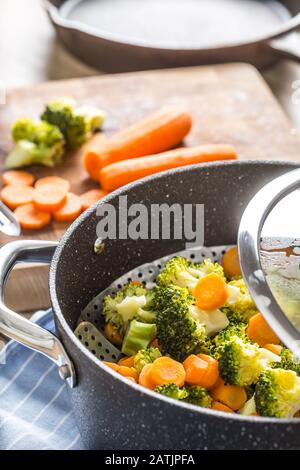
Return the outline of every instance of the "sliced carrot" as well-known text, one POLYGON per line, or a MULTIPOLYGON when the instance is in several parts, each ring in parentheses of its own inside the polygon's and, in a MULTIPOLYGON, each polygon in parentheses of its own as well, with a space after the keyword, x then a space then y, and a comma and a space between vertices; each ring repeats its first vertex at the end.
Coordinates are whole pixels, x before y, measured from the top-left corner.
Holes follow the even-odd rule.
POLYGON ((51 221, 51 214, 37 210, 33 203, 22 205, 15 209, 14 213, 22 228, 24 229, 37 230, 42 228, 48 225, 51 221))
POLYGON ((152 381, 151 374, 153 363, 145 365, 139 375, 138 383, 143 386, 152 390, 154 390, 156 386, 154 382, 152 381))
POLYGON ((126 375, 126 379, 134 383, 137 383, 137 379, 136 381, 133 377, 127 376, 126 375))
POLYGON ((92 189, 80 195, 83 210, 87 209, 94 204, 104 197, 107 193, 105 191, 98 189, 92 189))
POLYGON ((214 273, 211 273, 199 279, 193 291, 193 294, 196 299, 196 303, 199 308, 206 311, 214 310, 219 308, 223 306, 226 302, 228 298, 228 289, 225 281, 221 277, 214 273))
POLYGON ((135 381, 137 381, 139 377, 139 375, 138 373, 134 368, 125 366, 123 365, 119 365, 118 372, 125 377, 130 377, 134 378, 135 381))
POLYGON ((252 341, 258 344, 262 347, 266 344, 271 343, 276 345, 280 344, 280 340, 268 324, 261 313, 259 313, 250 318, 247 330, 247 334, 252 341))
POLYGON ((98 181, 99 177, 99 171, 103 166, 125 159, 135 158, 162 152, 178 145, 190 130, 192 125, 192 120, 191 116, 186 110, 176 107, 165 108, 147 117, 141 121, 122 131, 116 134, 106 141, 101 140, 98 149, 88 151, 84 154, 83 161, 83 165, 92 178, 98 181))
POLYGON ((212 145, 203 145, 191 148, 181 148, 154 155, 150 155, 131 160, 127 159, 119 162, 110 164, 98 171, 98 179, 103 189, 109 192, 114 190, 120 187, 144 177, 163 171, 188 165, 221 160, 230 160, 238 158, 235 150, 232 146, 223 144, 214 144, 212 145))
POLYGON ((117 372, 118 372, 119 368, 119 365, 115 363, 106 361, 103 361, 104 364, 109 367, 113 370, 117 372))
POLYGON ((34 176, 30 173, 25 171, 17 170, 12 170, 8 171, 5 171, 2 175, 3 184, 6 185, 10 185, 14 184, 21 185, 32 186, 34 182, 34 176))
POLYGON ((214 400, 218 401, 224 404, 233 410, 238 410, 244 405, 247 400, 247 395, 245 389, 242 387, 234 385, 225 385, 223 381, 220 380, 218 385, 212 388, 210 393, 214 400))
POLYGON ((36 189, 40 189, 43 185, 53 184, 61 186, 66 192, 70 191, 70 182, 64 178, 57 176, 49 176, 41 178, 40 178, 36 181, 35 186, 36 189))
POLYGON ((182 364, 166 356, 162 356, 157 359, 152 363, 152 367, 150 373, 151 381, 157 386, 170 383, 173 383, 180 387, 184 385, 186 373, 184 368, 182 364))
POLYGON ((200 386, 206 388, 210 388, 214 386, 219 377, 219 373, 218 362, 214 359, 209 356, 202 354, 198 356, 192 354, 186 358, 183 364, 186 374, 186 382, 190 385, 195 385, 200 386))
POLYGON ((213 400, 212 404, 211 409, 221 411, 230 413, 234 413, 234 410, 222 403, 218 401, 214 400, 213 400))
POLYGON ((142 284, 142 282, 138 280, 135 280, 131 281, 131 284, 138 286, 141 286, 142 284))
POLYGON ((80 197, 70 192, 68 193, 67 194, 67 198, 65 204, 57 211, 53 214, 55 220, 61 222, 70 222, 74 220, 79 216, 82 211, 82 203, 80 197))
POLYGON ((277 344, 264 344, 264 348, 274 353, 275 354, 280 356, 282 350, 282 346, 281 346, 277 344))
POLYGON ((42 187, 36 189, 33 199, 34 204, 38 210, 51 213, 55 212, 61 208, 65 204, 67 197, 67 193, 65 189, 60 185, 54 183, 50 184, 51 183, 40 186, 42 187))
POLYGON ((118 361, 118 364, 123 366, 132 367, 134 366, 134 363, 135 355, 131 356, 122 358, 118 361))
POLYGON ((237 247, 235 246, 226 251, 226 252, 223 256, 221 263, 224 270, 224 272, 227 278, 232 278, 237 276, 241 276, 241 270, 239 260, 237 247))
POLYGON ((118 346, 122 345, 123 339, 123 338, 121 335, 111 322, 107 322, 104 328, 104 333, 106 338, 112 343, 118 346))
POLYGON ((32 202, 34 197, 35 191, 31 186, 23 185, 7 185, 2 189, 1 194, 1 198, 4 203, 11 209, 16 209, 18 206, 30 203, 32 202))

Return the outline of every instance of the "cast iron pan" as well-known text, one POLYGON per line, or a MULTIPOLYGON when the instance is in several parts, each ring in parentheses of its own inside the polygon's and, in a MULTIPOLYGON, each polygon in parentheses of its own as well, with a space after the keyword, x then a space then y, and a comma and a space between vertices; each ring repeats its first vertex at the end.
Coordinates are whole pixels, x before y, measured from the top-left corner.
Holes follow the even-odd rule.
POLYGON ((300 5, 299 0, 131 0, 45 0, 46 9, 61 41, 67 49, 85 62, 106 72, 118 72, 239 61, 248 62, 258 67, 270 65, 280 57, 288 57, 300 62, 300 42, 296 31, 300 24, 300 5))

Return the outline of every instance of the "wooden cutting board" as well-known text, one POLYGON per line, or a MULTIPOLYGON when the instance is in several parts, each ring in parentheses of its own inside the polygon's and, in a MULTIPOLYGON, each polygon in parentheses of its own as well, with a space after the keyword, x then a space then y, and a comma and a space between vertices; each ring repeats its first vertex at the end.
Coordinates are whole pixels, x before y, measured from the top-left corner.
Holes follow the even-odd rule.
MULTIPOLYGON (((31 87, 8 90, 6 104, 0 107, 0 163, 2 172, 5 156, 12 147, 10 136, 10 126, 20 115, 38 117, 45 104, 50 100, 63 96, 73 96, 81 104, 88 104, 101 107, 107 112, 108 118, 104 129, 105 135, 109 135, 131 124, 163 106, 170 104, 179 104, 185 106, 193 114, 194 124, 192 131, 186 140, 186 145, 190 146, 205 143, 230 143, 236 147, 241 159, 299 160, 300 141, 270 90, 258 72, 252 66, 244 64, 229 64, 170 70, 153 71, 75 79, 63 81, 45 83, 31 87)), ((48 302, 46 286, 47 271, 36 268, 32 271, 26 270, 26 281, 23 275, 23 270, 15 272, 9 285, 8 298, 10 304, 16 308, 31 309, 45 306, 48 302), (22 298, 29 288, 32 293, 30 300, 26 294, 26 307, 22 298)), ((81 165, 81 151, 68 156, 63 166, 52 170, 40 167, 32 169, 36 177, 52 174, 64 176, 70 180, 73 191, 79 194, 97 185, 88 179, 81 165)), ((59 239, 67 226, 55 223, 39 232, 24 232, 22 238, 59 239)), ((0 233, 0 245, 10 240, 0 233)))

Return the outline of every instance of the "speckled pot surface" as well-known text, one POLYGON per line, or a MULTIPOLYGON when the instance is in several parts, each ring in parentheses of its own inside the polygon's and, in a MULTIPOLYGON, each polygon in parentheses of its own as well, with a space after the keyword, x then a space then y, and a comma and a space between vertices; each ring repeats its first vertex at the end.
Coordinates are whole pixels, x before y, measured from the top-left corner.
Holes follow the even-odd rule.
MULTIPOLYGON (((106 240, 104 252, 97 256, 93 249, 96 238, 96 226, 98 222, 95 206, 83 214, 70 228, 63 237, 55 253, 50 269, 50 294, 55 313, 57 331, 75 366, 78 382, 77 386, 70 390, 70 397, 80 433, 88 449, 181 449, 185 450, 206 449, 289 449, 300 448, 300 420, 280 420, 230 415, 176 402, 141 388, 102 366, 93 355, 84 348, 72 332, 81 311, 92 298, 122 274, 142 264, 183 249, 185 242, 178 240, 165 241, 153 240, 106 240)), ((240 217, 249 200, 265 183, 296 167, 291 163, 255 162, 232 162, 192 166, 163 173, 143 180, 109 195, 102 201, 117 206, 119 195, 128 195, 128 204, 140 202, 149 207, 154 203, 196 203, 205 205, 205 245, 209 246, 235 243, 240 217)))

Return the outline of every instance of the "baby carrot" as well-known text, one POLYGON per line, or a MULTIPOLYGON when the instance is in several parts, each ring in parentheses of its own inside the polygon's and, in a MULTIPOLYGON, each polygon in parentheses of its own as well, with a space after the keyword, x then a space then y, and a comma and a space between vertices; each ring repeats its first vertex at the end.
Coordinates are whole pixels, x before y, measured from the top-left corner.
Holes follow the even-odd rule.
POLYGON ((233 410, 239 410, 244 404, 247 400, 247 395, 245 389, 242 387, 234 385, 225 385, 223 381, 219 380, 217 385, 212 389, 210 393, 214 400, 219 401, 233 410))
POLYGON ((15 209, 19 206, 31 203, 33 199, 35 192, 34 188, 30 186, 24 185, 18 185, 12 184, 14 185, 8 185, 3 188, 1 192, 1 198, 4 203, 11 209, 15 209))
POLYGON ((70 182, 64 178, 56 176, 48 176, 46 177, 40 178, 36 181, 35 186, 36 189, 40 189, 43 185, 53 184, 61 186, 64 190, 68 192, 70 189, 70 182))
POLYGON ((236 276, 240 276, 241 274, 241 270, 239 262, 238 253, 237 247, 235 246, 226 251, 224 255, 223 256, 221 263, 224 270, 224 272, 227 278, 232 278, 236 276))
POLYGON ((80 197, 82 204, 82 209, 85 210, 91 206, 104 197, 107 193, 104 191, 100 189, 92 189, 80 195, 80 197))
POLYGON ((266 344, 271 343, 275 345, 280 344, 280 340, 277 336, 273 331, 264 318, 261 313, 259 313, 250 318, 247 330, 247 333, 249 337, 253 342, 258 343, 262 348, 266 344))
POLYGON ((226 302, 228 298, 228 291, 226 283, 221 277, 214 273, 211 273, 199 279, 193 291, 193 294, 196 299, 196 303, 199 308, 206 311, 209 311, 217 309, 223 306, 226 302))
POLYGON ((212 145, 203 145, 196 147, 175 149, 155 155, 150 155, 132 160, 127 159, 116 163, 110 164, 101 169, 98 173, 98 178, 103 189, 107 191, 112 191, 124 185, 150 175, 166 170, 189 165, 221 160, 231 160, 237 158, 237 153, 231 145, 217 144, 212 145))
POLYGON ((186 358, 183 364, 186 374, 186 382, 190 385, 195 385, 200 386, 206 388, 212 388, 217 381, 219 377, 219 372, 218 365, 217 361, 209 356, 201 354, 197 356, 192 354, 186 358))
POLYGON ((82 203, 80 197, 70 192, 68 192, 66 197, 66 201, 64 205, 58 210, 53 213, 53 216, 56 221, 63 222, 71 222, 77 218, 80 214, 82 211, 82 203))
POLYGON ((218 401, 214 400, 213 400, 212 404, 211 409, 221 411, 230 413, 234 413, 234 410, 222 403, 218 401))
POLYGON ((99 170, 104 166, 125 159, 135 158, 162 152, 178 145, 190 130, 192 125, 192 119, 190 114, 184 109, 176 107, 169 107, 152 114, 141 121, 117 133, 107 140, 102 140, 98 149, 88 151, 84 154, 83 161, 83 165, 92 178, 98 181, 99 177, 99 170))
POLYGON ((12 170, 8 171, 5 171, 2 175, 2 180, 4 185, 10 185, 14 184, 21 185, 32 186, 34 181, 34 176, 30 173, 25 171, 17 170, 12 170))
POLYGON ((48 225, 51 221, 51 214, 37 210, 34 204, 30 203, 22 205, 15 209, 14 213, 22 228, 24 229, 37 230, 42 228, 48 225))
POLYGON ((54 183, 50 184, 51 183, 40 186, 36 191, 33 198, 33 202, 37 209, 44 212, 48 212, 52 213, 58 210, 65 204, 67 196, 66 190, 61 186, 54 183))

